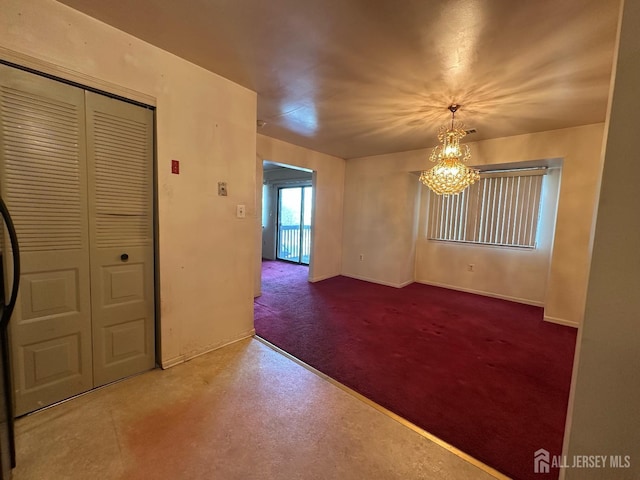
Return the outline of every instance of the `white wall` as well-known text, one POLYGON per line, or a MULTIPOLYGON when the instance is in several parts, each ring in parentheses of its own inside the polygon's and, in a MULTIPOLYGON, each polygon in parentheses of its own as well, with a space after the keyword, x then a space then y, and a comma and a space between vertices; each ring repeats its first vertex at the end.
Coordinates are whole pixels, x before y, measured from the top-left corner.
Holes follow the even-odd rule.
MULTIPOLYGON (((310 281, 317 281, 338 275, 341 271, 343 201, 345 166, 344 160, 261 135, 257 135, 257 155, 259 159, 277 163, 290 165, 315 171, 314 193, 315 197, 315 208, 313 214, 312 251, 309 275, 310 281)), ((254 262, 260 263, 260 254, 256 254, 254 262)), ((260 231, 255 234, 261 236, 260 231)))
MULTIPOLYGON (((255 232, 256 232, 254 241, 255 251, 259 257, 262 251, 262 245, 263 241, 262 236, 262 213, 264 208, 262 191, 263 183, 263 176, 264 172, 262 159, 256 153, 255 162, 256 179, 255 192, 255 232)), ((253 275, 254 279, 253 291, 254 297, 258 297, 262 294, 261 289, 261 280, 262 268, 261 261, 254 261, 253 275)))
POLYGON ((412 222, 418 209, 415 190, 421 188, 417 178, 409 173, 429 168, 429 149, 348 160, 345 187, 345 237, 343 253, 343 275, 364 277, 384 284, 398 285, 414 279, 446 284, 452 287, 482 291, 492 295, 531 300, 534 304, 544 297, 545 317, 549 320, 575 325, 582 322, 591 249, 590 245, 597 187, 601 172, 603 124, 573 128, 470 143, 473 165, 492 165, 562 158, 563 164, 553 251, 547 277, 544 263, 515 253, 504 254, 504 250, 483 248, 483 256, 478 258, 478 251, 468 250, 461 255, 464 246, 436 247, 446 258, 435 262, 432 248, 424 237, 424 228, 418 232, 415 276, 411 278, 406 266, 411 265, 412 222), (483 282, 465 283, 467 263, 473 263, 488 274, 483 282), (499 275, 489 274, 491 263, 497 261, 503 264, 499 275), (359 254, 365 252, 364 262, 359 262, 359 254), (546 290, 542 282, 546 278, 546 290), (534 294, 526 293, 531 288, 534 294))
POLYGON ((253 285, 255 249, 255 148, 256 94, 229 81, 52 0, 0 0, 0 57, 109 91, 157 105, 157 135, 161 348, 161 365, 168 366, 253 333, 253 285), (229 197, 217 197, 217 181, 228 181, 229 197), (247 204, 247 219, 235 219, 235 204, 247 204), (181 175, 170 175, 170 159, 180 159, 181 175))
POLYGON ((579 335, 564 450, 570 461, 577 455, 606 455, 609 467, 610 455, 629 457, 629 468, 567 469, 563 471, 564 478, 580 480, 613 479, 640 479, 640 314, 640 218, 637 205, 640 164, 637 153, 640 101, 638 90, 640 83, 640 44, 637 39, 640 28, 640 2, 624 1, 617 62, 608 118, 605 160, 601 186, 584 323, 579 335))
POLYGON ((390 155, 347 160, 345 187, 344 242, 342 264, 342 275, 396 287, 398 288, 414 281, 415 245, 418 206, 420 198, 418 177, 409 172, 395 166, 390 155))

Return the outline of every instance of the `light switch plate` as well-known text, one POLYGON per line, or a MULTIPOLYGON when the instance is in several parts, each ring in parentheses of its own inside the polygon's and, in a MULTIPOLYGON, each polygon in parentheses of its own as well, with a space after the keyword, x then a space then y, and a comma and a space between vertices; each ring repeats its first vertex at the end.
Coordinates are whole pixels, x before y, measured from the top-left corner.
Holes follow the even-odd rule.
POLYGON ((221 196, 226 196, 228 195, 227 190, 227 183, 225 182, 218 182, 218 195, 221 196))

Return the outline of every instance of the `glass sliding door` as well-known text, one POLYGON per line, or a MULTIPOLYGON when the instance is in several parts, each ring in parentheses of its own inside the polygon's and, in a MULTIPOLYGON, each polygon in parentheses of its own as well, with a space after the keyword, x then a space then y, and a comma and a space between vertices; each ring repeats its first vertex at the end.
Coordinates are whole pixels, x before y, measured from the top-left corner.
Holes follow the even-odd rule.
POLYGON ((310 260, 311 226, 311 214, 313 195, 311 186, 298 186, 294 187, 281 187, 278 191, 278 222, 277 259, 308 265, 310 260))
POLYGON ((278 195, 278 224, 277 259, 292 261, 298 263, 300 262, 300 227, 302 216, 302 187, 285 187, 279 188, 278 195))

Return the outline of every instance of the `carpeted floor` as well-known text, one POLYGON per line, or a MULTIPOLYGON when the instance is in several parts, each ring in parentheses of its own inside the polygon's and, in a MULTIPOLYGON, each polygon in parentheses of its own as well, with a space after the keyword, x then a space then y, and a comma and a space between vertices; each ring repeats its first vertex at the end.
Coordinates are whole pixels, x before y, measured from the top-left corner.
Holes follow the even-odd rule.
POLYGON ((554 469, 549 475, 533 473, 533 454, 542 447, 557 456, 561 451, 576 335, 575 329, 543 322, 541 308, 419 284, 397 289, 343 277, 336 277, 313 284, 307 282, 308 267, 266 260, 263 264, 262 296, 255 301, 255 326, 257 334, 291 354, 456 447, 515 479, 555 479, 559 473, 554 469))

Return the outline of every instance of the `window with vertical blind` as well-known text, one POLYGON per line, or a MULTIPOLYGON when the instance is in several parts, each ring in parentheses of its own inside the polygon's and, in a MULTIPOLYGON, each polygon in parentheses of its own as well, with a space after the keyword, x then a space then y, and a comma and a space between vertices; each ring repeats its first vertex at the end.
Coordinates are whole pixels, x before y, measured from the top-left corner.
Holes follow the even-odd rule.
POLYGON ((544 174, 546 170, 542 168, 527 169, 487 172, 481 173, 481 179, 458 195, 446 196, 438 196, 431 192, 428 228, 428 239, 500 246, 535 248, 544 174))

